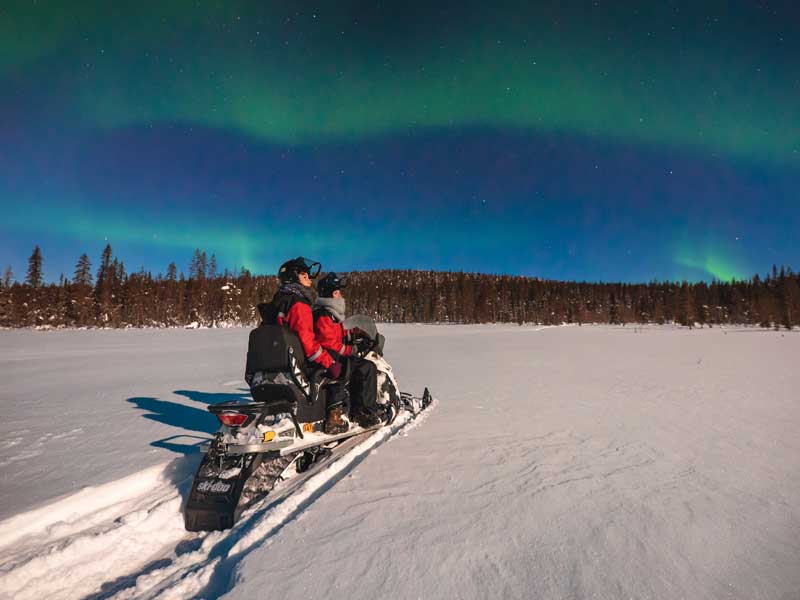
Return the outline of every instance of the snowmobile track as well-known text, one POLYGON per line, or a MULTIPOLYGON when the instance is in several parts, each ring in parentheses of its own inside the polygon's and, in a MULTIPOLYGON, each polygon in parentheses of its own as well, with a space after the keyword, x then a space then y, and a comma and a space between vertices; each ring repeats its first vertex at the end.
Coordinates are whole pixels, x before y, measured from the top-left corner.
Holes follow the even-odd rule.
POLYGON ((391 425, 354 436, 332 449, 331 454, 304 472, 279 483, 271 493, 248 508, 232 530, 189 534, 184 530, 181 507, 191 482, 192 460, 178 459, 156 476, 153 469, 92 490, 99 500, 77 502, 71 497, 0 523, 0 583, 0 598, 67 598, 102 599, 218 597, 231 587, 237 565, 248 554, 272 538, 367 458, 372 451, 398 434, 406 432, 420 423, 436 404, 436 400, 417 417, 405 412, 391 425), (16 536, 19 524, 50 512, 51 520, 41 520, 42 527, 16 536), (120 498, 119 485, 127 481, 134 494, 120 498))

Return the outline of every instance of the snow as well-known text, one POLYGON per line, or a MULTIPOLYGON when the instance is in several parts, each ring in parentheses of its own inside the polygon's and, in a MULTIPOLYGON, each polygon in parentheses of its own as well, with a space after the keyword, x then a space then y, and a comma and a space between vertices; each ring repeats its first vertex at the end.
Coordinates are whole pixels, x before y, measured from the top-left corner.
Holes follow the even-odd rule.
POLYGON ((205 410, 208 403, 242 398, 248 395, 243 378, 247 337, 245 329, 160 330, 3 331, 0 337, 0 439, 15 445, 0 449, 0 520, 81 488, 111 482, 145 468, 169 461, 179 454, 190 453, 217 428, 216 419, 205 410))
POLYGON ((217 428, 205 404, 246 396, 242 375, 247 334, 245 329, 0 332, 0 526, 0 597, 103 598, 275 597, 520 598, 711 598, 784 599, 800 597, 800 405, 797 394, 800 333, 739 329, 688 330, 670 327, 384 326, 388 355, 403 389, 419 394, 427 384, 439 401, 422 419, 381 431, 285 498, 276 492, 249 511, 233 531, 197 535, 184 532, 180 506, 199 456, 195 445, 217 428))

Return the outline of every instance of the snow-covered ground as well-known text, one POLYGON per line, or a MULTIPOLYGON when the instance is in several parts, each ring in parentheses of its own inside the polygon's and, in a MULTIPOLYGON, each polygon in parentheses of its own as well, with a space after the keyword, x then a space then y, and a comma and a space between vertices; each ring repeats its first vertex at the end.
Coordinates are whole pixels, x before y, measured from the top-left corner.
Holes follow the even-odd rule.
POLYGON ((277 494, 253 508, 233 531, 198 535, 184 532, 179 508, 199 456, 193 445, 216 429, 215 419, 205 411, 206 404, 244 396, 243 371, 247 330, 0 332, 0 520, 0 596, 9 598, 258 597, 313 598, 687 598, 800 599, 800 334, 744 329, 689 330, 652 327, 385 326, 388 356, 404 389, 418 393, 427 384, 439 401, 424 418, 380 433, 285 498, 277 494))

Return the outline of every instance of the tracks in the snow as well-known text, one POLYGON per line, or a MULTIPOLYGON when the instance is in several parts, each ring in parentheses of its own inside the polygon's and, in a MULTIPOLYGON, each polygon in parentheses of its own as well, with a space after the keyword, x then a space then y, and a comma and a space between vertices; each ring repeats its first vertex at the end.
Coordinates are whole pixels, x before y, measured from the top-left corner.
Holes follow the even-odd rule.
POLYGON ((377 447, 402 430, 407 430, 418 422, 405 413, 392 426, 348 440, 335 449, 335 458, 281 483, 265 498, 248 509, 230 531, 190 534, 184 530, 181 506, 190 484, 197 459, 180 459, 165 467, 150 469, 110 484, 87 490, 38 510, 18 516, 0 524, 0 598, 47 598, 51 600, 78 598, 104 599, 217 597, 229 589, 237 566, 246 555, 272 538, 359 464, 377 447))

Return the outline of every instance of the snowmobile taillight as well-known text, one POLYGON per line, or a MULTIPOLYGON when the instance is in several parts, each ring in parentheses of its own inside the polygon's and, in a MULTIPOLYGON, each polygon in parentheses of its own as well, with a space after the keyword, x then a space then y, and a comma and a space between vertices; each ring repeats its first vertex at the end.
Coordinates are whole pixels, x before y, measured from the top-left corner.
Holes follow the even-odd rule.
POLYGON ((224 425, 231 427, 239 427, 245 424, 249 417, 249 415, 236 412, 224 412, 217 414, 218 420, 224 425))

